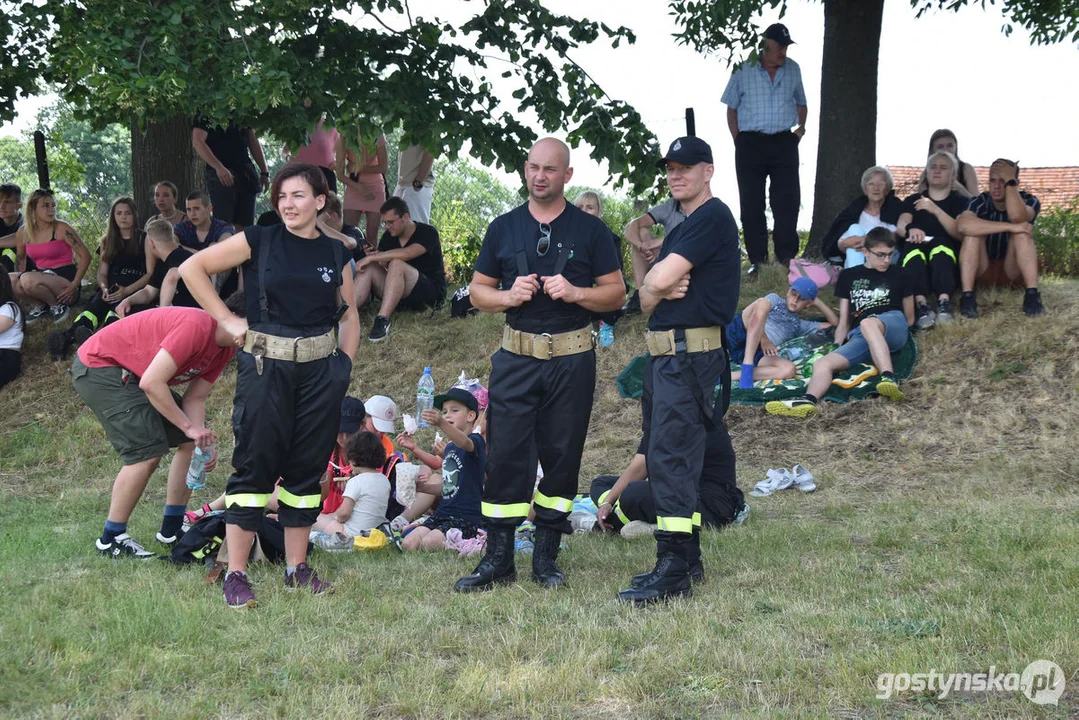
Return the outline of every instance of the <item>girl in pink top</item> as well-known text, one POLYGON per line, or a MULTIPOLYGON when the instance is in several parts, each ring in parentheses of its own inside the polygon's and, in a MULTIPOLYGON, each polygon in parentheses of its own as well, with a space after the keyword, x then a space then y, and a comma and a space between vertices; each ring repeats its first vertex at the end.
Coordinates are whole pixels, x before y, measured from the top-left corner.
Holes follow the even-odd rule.
POLYGON ((310 133, 308 143, 293 154, 287 143, 284 147, 282 153, 286 161, 315 165, 322 169, 332 192, 337 192, 336 168, 337 164, 337 153, 339 134, 335 128, 324 129, 325 114, 320 119, 314 131, 310 133))
POLYGON ((361 148, 365 148, 361 156, 346 145, 343 137, 338 138, 337 149, 337 179, 346 186, 343 204, 344 222, 351 225, 360 226, 361 216, 365 217, 365 235, 369 243, 376 247, 381 220, 380 209, 386 198, 384 174, 388 171, 388 156, 385 135, 379 135, 372 150, 360 137, 358 141, 361 148))
POLYGON ((13 279, 13 286, 20 301, 36 306, 27 313, 27 322, 35 322, 51 312, 54 324, 61 322, 69 316, 69 305, 77 302, 81 281, 87 270, 91 259, 90 253, 75 230, 68 223, 56 220, 56 202, 51 190, 38 189, 31 194, 25 215, 25 225, 16 232, 17 254, 17 277, 13 279), (27 272, 27 255, 34 263, 36 270, 27 272))

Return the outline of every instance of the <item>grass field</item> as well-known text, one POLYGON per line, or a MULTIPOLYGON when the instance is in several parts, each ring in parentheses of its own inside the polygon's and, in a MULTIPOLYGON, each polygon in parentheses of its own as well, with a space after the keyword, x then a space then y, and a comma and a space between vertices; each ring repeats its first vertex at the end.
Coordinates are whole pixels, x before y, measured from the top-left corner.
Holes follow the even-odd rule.
MULTIPOLYGON (((1079 409, 1079 282, 1049 280, 1042 285, 1049 316, 1031 321, 1020 314, 1018 294, 982 294, 982 319, 935 329, 921 339, 921 360, 901 405, 872 400, 827 409, 810 422, 770 418, 758 407, 733 407, 727 417, 738 456, 738 483, 746 492, 772 468, 802 463, 817 475, 819 491, 755 499, 746 525, 703 535, 708 578, 692 599, 663 608, 632 611, 613 599, 631 575, 652 566, 653 543, 578 534, 560 560, 572 586, 564 592, 544 592, 528 581, 481 596, 456 596, 450 584, 476 562, 446 555, 316 554, 312 563, 338 586, 335 595, 321 598, 283 593, 280 567, 252 567, 259 609, 231 612, 199 568, 104 560, 94 552, 118 463, 96 420, 73 393, 65 364, 46 361, 45 326, 31 329, 26 343, 26 375, 0 394, 0 716, 70 718, 564 717, 645 718, 725 717, 964 718, 1079 717, 1079 409), (1039 658, 1061 666, 1069 685, 1058 706, 1037 706, 1017 692, 902 692, 884 701, 875 697, 880 673, 1019 672, 1039 658)), ((351 388, 355 395, 390 394, 406 408, 424 364, 432 366, 440 390, 460 373, 485 378, 501 318, 489 316, 455 321, 443 317, 397 316, 388 342, 362 345, 351 388)), ((619 323, 616 345, 599 353, 599 383, 581 479, 582 490, 599 472, 620 473, 638 443, 639 404, 619 398, 612 378, 643 347, 641 317, 619 323)), ((133 536, 151 542, 164 500, 164 472, 159 470, 131 522, 133 536)), ((235 372, 229 370, 211 396, 210 423, 227 434, 235 372)), ((742 304, 784 285, 779 269, 768 268, 760 282, 743 287, 742 304)), ((191 503, 207 501, 224 488, 223 469, 191 503)))

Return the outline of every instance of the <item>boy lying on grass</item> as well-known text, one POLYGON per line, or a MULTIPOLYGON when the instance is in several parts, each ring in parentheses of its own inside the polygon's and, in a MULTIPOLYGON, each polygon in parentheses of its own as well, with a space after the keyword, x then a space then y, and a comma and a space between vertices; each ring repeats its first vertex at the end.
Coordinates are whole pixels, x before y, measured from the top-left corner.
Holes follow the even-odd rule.
POLYGON ((882 376, 876 391, 895 402, 904 399, 893 373, 891 353, 902 348, 907 343, 910 327, 914 321, 914 300, 910 282, 900 267, 890 264, 896 244, 894 232, 880 226, 868 232, 862 252, 866 258, 865 265, 842 270, 834 293, 840 300, 840 316, 834 339, 841 347, 814 363, 812 375, 804 397, 770 402, 764 407, 769 414, 801 417, 817 414, 819 401, 827 391, 835 373, 871 359, 882 376))
POLYGON ((838 319, 833 310, 818 298, 817 285, 807 277, 796 279, 788 291, 785 299, 774 293, 750 303, 726 328, 729 349, 733 360, 741 364, 741 370, 732 372, 732 381, 737 379, 740 388, 752 388, 755 380, 780 380, 795 377, 796 367, 791 361, 778 356, 777 346, 787 341, 838 324, 838 319), (826 322, 805 321, 797 314, 813 306, 827 318, 826 322))

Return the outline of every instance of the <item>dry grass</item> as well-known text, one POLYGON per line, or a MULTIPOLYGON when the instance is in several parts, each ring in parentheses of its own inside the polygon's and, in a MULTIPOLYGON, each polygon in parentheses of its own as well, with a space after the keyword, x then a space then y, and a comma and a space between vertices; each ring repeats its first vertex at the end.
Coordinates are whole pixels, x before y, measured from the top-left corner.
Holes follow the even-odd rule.
MULTIPOLYGON (((105 513, 117 461, 94 418, 73 393, 64 364, 43 361, 45 328, 32 328, 26 346, 27 374, 0 394, 0 605, 0 715, 41 717, 311 717, 346 714, 385 717, 1066 717, 1076 712, 1079 598, 1079 453, 1075 449, 1079 284, 1047 280, 1042 289, 1050 316, 1032 321, 1020 315, 1018 294, 982 294, 983 318, 933 330, 920 340, 921 360, 901 405, 872 400, 836 406, 809 422, 770 418, 758 407, 734 407, 727 416, 738 455, 739 483, 747 492, 768 468, 803 463, 818 476, 819 491, 755 499, 746 526, 704 536, 709 579, 692 600, 655 611, 630 613, 613 601, 615 591, 650 562, 651 543, 575 535, 562 559, 573 586, 566 593, 545 593, 526 582, 482 597, 456 597, 447 586, 472 563, 447 556, 319 555, 316 563, 340 588, 329 600, 284 594, 275 567, 252 570, 262 606, 254 613, 229 613, 198 571, 101 561, 89 548, 105 513), (873 698, 880 672, 1020 670, 1037 657, 1062 665, 1071 686, 1060 707, 1040 708, 1015 695, 873 698)), ((406 409, 423 366, 432 365, 439 389, 460 373, 485 378, 501 320, 491 315, 456 321, 399 314, 388 343, 363 344, 353 377, 354 395, 389 394, 406 409)), ((582 469, 581 488, 597 473, 619 472, 633 455, 639 431, 639 403, 620 399, 612 379, 641 348, 642 318, 620 322, 615 347, 600 351, 596 401, 582 469)), ((131 522, 136 537, 152 538, 164 494, 160 471, 131 522)), ((227 430, 235 374, 227 372, 210 398, 212 426, 227 430)), ((784 285, 780 270, 768 267, 759 283, 742 288, 742 304, 784 285)), ((226 475, 215 472, 200 501, 220 492, 226 475)))

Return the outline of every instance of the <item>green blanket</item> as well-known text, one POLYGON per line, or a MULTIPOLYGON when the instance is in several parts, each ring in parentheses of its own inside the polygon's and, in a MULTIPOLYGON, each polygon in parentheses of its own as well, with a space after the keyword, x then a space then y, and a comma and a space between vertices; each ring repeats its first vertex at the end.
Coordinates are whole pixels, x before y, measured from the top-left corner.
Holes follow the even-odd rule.
MULTIPOLYGON (((769 401, 793 398, 804 394, 814 361, 838 347, 831 343, 812 348, 807 337, 791 339, 779 347, 779 354, 795 363, 798 370, 798 377, 781 381, 759 381, 750 389, 741 389, 736 386, 732 389, 732 403, 748 405, 762 405, 769 401)), ((875 366, 863 363, 852 367, 835 377, 823 400, 842 403, 877 395, 876 388, 880 375, 875 366)), ((616 384, 623 398, 638 398, 642 393, 642 379, 648 355, 641 355, 632 360, 616 379, 616 384)), ((912 334, 906 345, 892 355, 895 377, 901 381, 909 379, 912 375, 918 359, 918 347, 912 334)), ((721 389, 717 386, 717 396, 721 389)))

